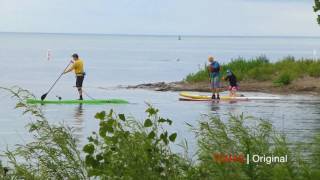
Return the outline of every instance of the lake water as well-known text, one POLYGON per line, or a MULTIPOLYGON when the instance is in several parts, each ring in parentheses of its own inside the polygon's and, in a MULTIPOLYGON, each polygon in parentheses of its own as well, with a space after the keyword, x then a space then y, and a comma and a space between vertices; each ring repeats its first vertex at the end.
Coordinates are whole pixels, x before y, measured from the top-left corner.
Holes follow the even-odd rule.
MULTIPOLYGON (((320 133, 320 98, 310 95, 299 96, 295 95, 281 96, 282 100, 250 101, 232 103, 224 102, 217 104, 205 102, 178 102, 178 92, 158 92, 143 90, 134 90, 116 89, 117 85, 132 85, 142 83, 164 81, 168 82, 182 80, 188 73, 197 71, 206 61, 208 55, 214 55, 220 62, 227 62, 236 57, 252 58, 264 54, 273 61, 286 56, 291 55, 296 57, 317 58, 317 51, 320 51, 320 38, 286 37, 183 37, 180 42, 176 36, 129 36, 34 34, 0 33, 0 86, 10 87, 16 85, 29 90, 37 96, 41 96, 49 87, 69 61, 72 53, 77 52, 85 61, 87 75, 84 86, 87 93, 96 98, 121 98, 129 100, 131 104, 125 105, 47 105, 42 107, 47 118, 54 123, 64 122, 76 129, 76 133, 84 140, 93 131, 98 131, 98 121, 93 118, 96 112, 113 108, 116 112, 128 114, 139 119, 145 118, 146 101, 160 109, 161 115, 174 121, 173 126, 169 130, 178 132, 179 141, 186 137, 194 150, 195 140, 185 123, 196 125, 202 114, 211 114, 226 120, 229 114, 243 114, 270 120, 278 130, 286 134, 291 140, 308 141, 316 133, 320 133), (51 59, 47 59, 48 49, 51 53, 51 59)), ((0 91, 0 149, 5 149, 6 145, 12 146, 17 143, 23 143, 30 139, 24 126, 32 119, 28 116, 22 116, 20 111, 13 109, 15 101, 9 97, 7 93, 0 91)), ((74 87, 74 77, 71 73, 61 79, 47 99, 56 99, 56 94, 66 99, 76 99, 77 95, 74 87)), ((248 96, 269 96, 269 94, 242 92, 248 96)))

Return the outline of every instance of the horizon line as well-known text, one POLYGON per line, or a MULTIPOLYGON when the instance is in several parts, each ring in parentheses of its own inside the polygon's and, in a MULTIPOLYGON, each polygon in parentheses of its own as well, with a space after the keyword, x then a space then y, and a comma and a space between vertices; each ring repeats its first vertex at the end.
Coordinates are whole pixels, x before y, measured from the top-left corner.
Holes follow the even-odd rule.
POLYGON ((320 38, 320 35, 316 36, 317 35, 239 35, 208 35, 188 34, 138 34, 112 33, 83 33, 77 32, 73 33, 69 32, 17 32, 11 31, 13 32, 4 31, 0 31, 0 33, 7 34, 46 34, 51 35, 49 34, 56 35, 88 35, 107 36, 149 36, 168 37, 194 37, 241 37, 245 37, 270 38, 276 37, 293 38, 320 38))

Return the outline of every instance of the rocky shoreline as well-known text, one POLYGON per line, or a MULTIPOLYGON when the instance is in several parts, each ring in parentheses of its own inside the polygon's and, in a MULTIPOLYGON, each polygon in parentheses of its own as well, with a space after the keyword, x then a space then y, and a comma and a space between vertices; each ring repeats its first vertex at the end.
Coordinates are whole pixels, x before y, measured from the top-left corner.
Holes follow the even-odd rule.
MULTIPOLYGON (((289 85, 285 86, 277 86, 272 82, 266 81, 262 82, 252 81, 244 81, 240 82, 240 91, 253 92, 259 92, 277 94, 303 94, 316 95, 320 95, 320 78, 313 78, 307 77, 305 78, 301 78, 293 82, 289 85)), ((209 83, 207 82, 188 83, 188 82, 181 81, 179 82, 172 82, 168 83, 164 82, 151 83, 147 83, 136 85, 126 86, 122 86, 122 88, 131 89, 145 89, 157 91, 189 91, 206 92, 210 92, 209 83)), ((227 89, 228 84, 225 81, 222 86, 222 89, 227 89)))

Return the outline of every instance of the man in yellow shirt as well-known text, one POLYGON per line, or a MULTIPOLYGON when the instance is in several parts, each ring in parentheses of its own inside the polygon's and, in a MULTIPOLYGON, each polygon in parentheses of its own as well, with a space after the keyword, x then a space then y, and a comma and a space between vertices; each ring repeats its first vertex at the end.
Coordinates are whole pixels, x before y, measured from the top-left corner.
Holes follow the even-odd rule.
POLYGON ((64 72, 64 74, 68 73, 72 71, 74 71, 76 76, 76 86, 78 90, 80 98, 79 99, 79 100, 83 100, 82 91, 82 86, 84 79, 85 75, 84 68, 84 61, 79 58, 78 54, 73 54, 72 56, 73 60, 72 62, 72 66, 64 72))

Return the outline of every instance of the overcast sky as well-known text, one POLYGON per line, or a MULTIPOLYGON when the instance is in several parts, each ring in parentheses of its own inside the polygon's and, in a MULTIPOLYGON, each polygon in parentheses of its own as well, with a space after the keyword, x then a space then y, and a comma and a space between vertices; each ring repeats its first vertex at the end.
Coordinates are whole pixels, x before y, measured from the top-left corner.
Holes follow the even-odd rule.
POLYGON ((285 35, 320 36, 320 26, 317 25, 316 16, 312 9, 313 4, 313 0, 0 0, 0 31, 5 32, 41 32, 64 33, 94 33, 117 34, 170 34, 193 35, 285 35))

